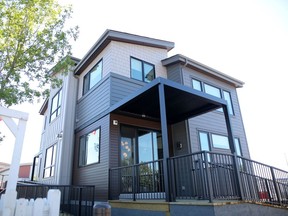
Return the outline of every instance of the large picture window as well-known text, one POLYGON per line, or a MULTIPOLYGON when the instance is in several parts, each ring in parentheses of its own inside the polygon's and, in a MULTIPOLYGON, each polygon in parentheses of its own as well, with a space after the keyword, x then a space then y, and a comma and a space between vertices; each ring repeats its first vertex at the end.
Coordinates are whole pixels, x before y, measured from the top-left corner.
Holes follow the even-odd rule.
POLYGON ((79 152, 79 166, 84 166, 95 163, 99 163, 100 155, 100 128, 97 129, 93 131, 88 134, 84 135, 80 137, 79 152))
POLYGON ((150 82, 155 79, 155 70, 154 65, 151 64, 134 58, 131 58, 131 78, 146 82, 150 82))
POLYGON ((50 147, 46 150, 45 164, 44 171, 44 178, 48 178, 54 176, 55 170, 56 154, 56 144, 50 147))
POLYGON ((52 100, 50 116, 50 122, 52 122, 56 117, 60 115, 61 111, 61 107, 62 93, 62 89, 60 89, 55 95, 52 100))
POLYGON ((85 94, 94 86, 101 80, 102 76, 102 59, 84 76, 83 91, 83 95, 85 94))

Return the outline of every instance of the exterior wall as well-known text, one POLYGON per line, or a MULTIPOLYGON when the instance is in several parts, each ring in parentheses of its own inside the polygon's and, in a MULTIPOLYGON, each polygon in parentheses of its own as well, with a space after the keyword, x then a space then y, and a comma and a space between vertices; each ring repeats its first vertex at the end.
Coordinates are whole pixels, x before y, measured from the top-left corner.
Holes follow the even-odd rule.
POLYGON ((130 57, 134 57, 139 59, 150 63, 155 65, 156 77, 162 77, 167 78, 166 72, 166 68, 162 66, 161 61, 162 59, 167 58, 167 50, 158 48, 149 47, 127 43, 114 41, 111 41, 107 46, 92 62, 83 72, 79 77, 78 99, 82 98, 83 92, 83 78, 100 59, 104 60, 103 61, 103 68, 102 77, 105 77, 111 72, 130 78, 130 57))
POLYGON ((75 144, 73 162, 74 160, 73 167, 73 177, 72 184, 77 185, 95 185, 95 200, 108 200, 108 180, 109 168, 108 170, 109 164, 109 134, 110 129, 109 114, 96 122, 90 125, 76 134, 75 137, 75 144), (78 166, 79 156, 79 141, 81 136, 89 133, 100 127, 100 158, 99 163, 96 163, 81 167, 78 166))
MULTIPOLYGON (((236 137, 240 139, 241 148, 243 156, 249 158, 250 156, 244 128, 237 94, 235 87, 228 83, 207 75, 202 72, 185 67, 179 64, 175 64, 167 67, 167 74, 168 78, 174 81, 190 87, 192 88, 192 78, 196 79, 203 82, 230 92, 232 100, 235 115, 230 115, 230 118, 234 137, 236 137)), ((225 119, 223 112, 218 111, 214 111, 203 115, 189 119, 188 121, 189 125, 189 129, 188 133, 190 136, 191 152, 196 152, 201 150, 198 132, 203 131, 223 135, 227 135, 227 131, 225 119), (209 124, 206 123, 209 122, 209 124)), ((212 147, 212 151, 227 153, 230 153, 230 150, 220 149, 212 147)))
POLYGON ((40 153, 42 153, 42 160, 40 166, 40 175, 39 182, 47 184, 69 184, 71 180, 71 173, 73 145, 73 133, 75 114, 76 93, 77 85, 77 79, 73 75, 71 72, 66 75, 68 76, 61 75, 57 75, 63 80, 62 91, 61 110, 60 115, 55 118, 51 123, 50 120, 50 116, 52 99, 55 95, 61 88, 50 89, 50 96, 47 111, 46 109, 45 115, 46 121, 44 121, 44 125, 41 139, 41 144, 40 153), (57 146, 56 158, 55 167, 55 172, 53 177, 47 178, 43 178, 44 166, 45 166, 46 150, 55 143, 57 146), (57 137, 58 134, 63 134, 62 138, 57 137))
POLYGON ((76 113, 76 123, 75 127, 77 131, 81 130, 94 122, 106 111, 113 105, 121 100, 138 89, 145 85, 145 83, 135 80, 113 73, 109 73, 97 84, 85 94, 82 98, 78 100, 77 104, 76 113))
MULTIPOLYGON (((192 78, 198 79, 198 80, 230 92, 232 100, 233 107, 235 115, 230 115, 230 118, 234 137, 240 138, 240 142, 243 156, 249 158, 250 156, 244 128, 237 95, 236 88, 224 82, 210 76, 208 76, 198 71, 186 68, 182 69, 183 80, 183 84, 187 86, 192 87, 192 78)), ((190 119, 189 120, 189 131, 191 138, 192 152, 200 151, 200 146, 198 136, 198 131, 201 130, 218 134, 227 135, 227 131, 224 114, 222 112, 215 110, 217 111, 212 112, 190 119), (209 124, 206 123, 209 122, 209 124)), ((220 149, 216 149, 212 147, 212 151, 228 153, 231 152, 226 150, 220 149)))

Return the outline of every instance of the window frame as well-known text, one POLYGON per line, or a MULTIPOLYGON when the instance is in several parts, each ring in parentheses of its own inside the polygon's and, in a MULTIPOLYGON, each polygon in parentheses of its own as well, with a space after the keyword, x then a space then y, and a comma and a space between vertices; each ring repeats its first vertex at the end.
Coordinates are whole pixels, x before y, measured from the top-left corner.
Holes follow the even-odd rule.
POLYGON ((155 65, 140 59, 130 56, 130 78, 134 79, 135 80, 141 81, 147 83, 148 83, 155 79, 156 78, 156 74, 155 65), (132 60, 135 60, 140 62, 141 64, 141 77, 142 79, 140 80, 136 78, 132 77, 132 60), (154 74, 153 74, 154 76, 152 80, 150 81, 149 82, 145 80, 145 73, 144 66, 145 64, 153 67, 154 74))
POLYGON ((61 109, 62 97, 62 86, 53 97, 51 103, 50 113, 49 120, 50 123, 54 121, 61 113, 61 109), (53 110, 54 100, 57 96, 57 102, 55 110, 53 110), (56 116, 52 118, 52 117, 56 112, 56 116))
POLYGON ((210 133, 211 139, 211 143, 213 147, 213 148, 226 150, 230 150, 230 148, 228 136, 220 134, 214 133, 210 133), (227 139, 227 143, 228 145, 227 147, 219 146, 215 146, 215 144, 213 138, 213 134, 214 136, 223 137, 227 139))
POLYGON ((45 154, 45 159, 43 173, 43 178, 45 179, 49 178, 54 177, 55 173, 56 162, 57 152, 57 145, 56 143, 52 145, 47 148, 45 154), (51 163, 47 164, 47 160, 48 150, 49 150, 52 149, 51 158, 50 157, 50 162, 51 163), (49 174, 50 175, 46 176, 46 170, 48 170, 49 174))
POLYGON ((103 58, 102 58, 89 70, 90 71, 86 73, 83 78, 83 85, 82 94, 83 96, 89 92, 92 88, 100 82, 103 76, 103 58), (91 80, 91 74, 96 71, 98 71, 94 69, 98 67, 101 62, 101 64, 100 79, 92 86, 90 86, 91 80), (86 83, 87 82, 89 83, 86 83))
MULTIPOLYGON (((227 106, 228 112, 230 115, 235 116, 235 112, 233 104, 232 95, 231 97, 231 92, 216 86, 200 80, 196 78, 192 77, 191 78, 191 85, 193 89, 200 91, 199 89, 194 88, 193 81, 201 82, 200 83, 201 92, 203 92, 212 96, 216 97, 218 96, 213 95, 206 92, 205 85, 208 86, 218 89, 220 94, 220 98, 219 96, 218 98, 224 99, 227 103, 227 106), (226 99, 225 94, 226 92, 229 96, 229 100, 226 99)), ((224 109, 220 108, 216 110, 223 113, 223 110, 224 109)))
POLYGON ((78 155, 78 166, 79 168, 89 166, 95 164, 99 164, 100 162, 101 144, 101 127, 98 127, 93 130, 79 137, 78 155), (88 164, 87 161, 87 136, 95 131, 96 134, 98 129, 99 130, 98 143, 98 157, 96 161, 88 164), (84 144, 84 149, 83 148, 81 143, 81 139, 84 138, 85 143, 84 144), (84 152, 85 155, 81 155, 83 152, 82 150, 84 150, 84 152))

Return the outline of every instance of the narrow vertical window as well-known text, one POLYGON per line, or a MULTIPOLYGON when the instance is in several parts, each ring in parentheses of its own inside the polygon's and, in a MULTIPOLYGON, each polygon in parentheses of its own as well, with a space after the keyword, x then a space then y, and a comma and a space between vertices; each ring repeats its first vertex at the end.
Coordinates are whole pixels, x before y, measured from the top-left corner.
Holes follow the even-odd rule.
POLYGON ((208 134, 209 133, 203 132, 199 132, 199 137, 201 149, 201 151, 210 151, 209 139, 208 134))
POLYGON ((84 95, 100 81, 102 77, 102 68, 103 66, 102 59, 84 76, 83 89, 83 95, 84 95))
POLYGON ((232 103, 231 94, 229 92, 225 91, 223 91, 223 96, 227 103, 227 106, 229 114, 234 115, 234 113, 232 103))
POLYGON ((235 149, 236 153, 238 156, 242 156, 241 145, 240 147, 240 142, 239 138, 234 138, 235 149))
POLYGON ((50 115, 50 122, 52 122, 56 117, 60 115, 61 111, 61 107, 62 95, 62 89, 60 89, 53 98, 52 101, 50 115))
POLYGON ((46 178, 54 176, 55 170, 56 154, 56 145, 54 145, 50 147, 46 150, 45 164, 44 169, 44 178, 46 178))
POLYGON ((155 70, 154 65, 151 64, 134 58, 131 58, 131 78, 146 82, 151 82, 154 78, 155 80, 155 70))
POLYGON ((91 132, 90 132, 90 133, 80 137, 79 148, 79 166, 84 166, 95 163, 99 163, 100 155, 100 128, 99 128, 91 132))

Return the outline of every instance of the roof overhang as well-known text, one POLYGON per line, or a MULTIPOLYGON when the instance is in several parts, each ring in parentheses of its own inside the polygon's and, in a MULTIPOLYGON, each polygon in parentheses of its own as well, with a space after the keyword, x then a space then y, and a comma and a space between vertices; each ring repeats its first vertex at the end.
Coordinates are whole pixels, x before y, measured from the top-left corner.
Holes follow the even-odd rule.
POLYGON ((186 66, 186 67, 200 71, 216 78, 219 79, 223 80, 223 81, 233 85, 236 88, 243 87, 243 86, 245 83, 244 82, 232 77, 225 74, 219 71, 205 65, 201 63, 187 57, 183 55, 179 54, 178 54, 176 55, 175 55, 166 59, 162 60, 162 64, 163 66, 167 66, 179 63, 186 66))
POLYGON ((166 115, 167 123, 171 124, 175 123, 212 111, 221 107, 224 105, 227 105, 225 100, 218 98, 182 85, 166 79, 161 78, 157 78, 133 94, 127 97, 110 108, 110 112, 130 116, 158 121, 160 121, 161 113, 159 102, 160 93, 159 89, 159 85, 164 85, 164 93, 166 108, 166 115))
POLYGON ((78 75, 82 73, 83 71, 108 44, 112 41, 116 41, 134 44, 153 47, 164 49, 168 51, 175 47, 173 42, 171 42, 157 39, 136 35, 122 32, 111 30, 106 30, 104 33, 92 47, 82 59, 76 67, 75 70, 75 74, 78 75))

